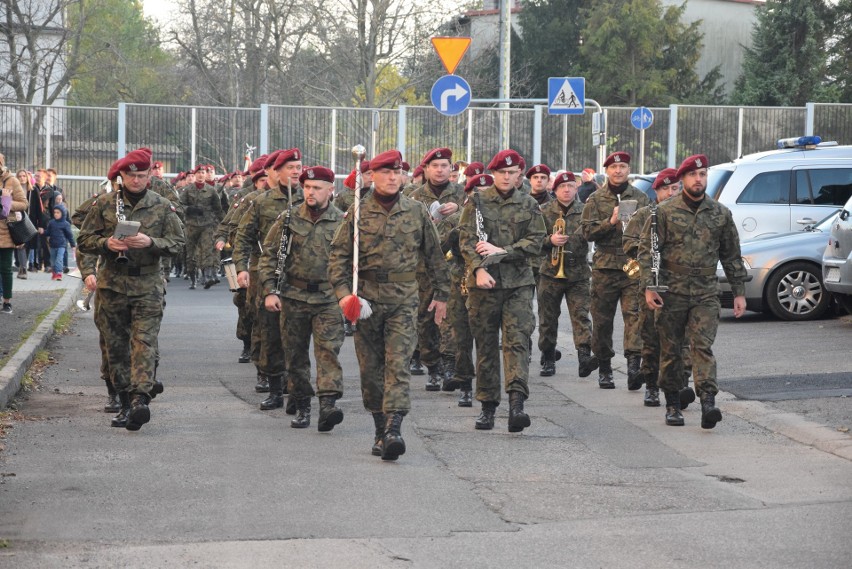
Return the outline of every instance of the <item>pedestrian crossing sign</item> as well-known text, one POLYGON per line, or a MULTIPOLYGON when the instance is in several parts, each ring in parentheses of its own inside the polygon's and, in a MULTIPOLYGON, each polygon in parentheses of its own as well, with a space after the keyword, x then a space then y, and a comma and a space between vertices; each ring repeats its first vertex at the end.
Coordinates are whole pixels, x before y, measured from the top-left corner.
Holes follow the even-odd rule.
POLYGON ((555 115, 584 114, 585 108, 585 79, 582 77, 552 77, 548 79, 548 112, 555 115))

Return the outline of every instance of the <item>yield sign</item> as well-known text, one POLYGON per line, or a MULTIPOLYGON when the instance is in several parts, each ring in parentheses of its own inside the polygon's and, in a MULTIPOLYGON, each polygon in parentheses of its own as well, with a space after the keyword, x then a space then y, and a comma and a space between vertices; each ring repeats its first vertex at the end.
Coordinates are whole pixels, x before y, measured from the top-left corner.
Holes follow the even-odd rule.
POLYGON ((432 37, 431 41, 448 74, 452 75, 471 44, 471 37, 432 37))

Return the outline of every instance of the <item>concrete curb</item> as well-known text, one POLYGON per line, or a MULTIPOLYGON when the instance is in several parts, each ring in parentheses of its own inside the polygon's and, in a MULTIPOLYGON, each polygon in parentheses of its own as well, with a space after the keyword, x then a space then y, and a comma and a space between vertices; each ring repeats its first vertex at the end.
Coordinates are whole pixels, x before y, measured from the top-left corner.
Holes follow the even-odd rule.
POLYGON ((82 287, 82 281, 75 286, 67 288, 54 308, 9 359, 0 371, 0 410, 4 409, 20 390, 22 379, 38 351, 43 348, 54 333, 53 326, 60 316, 75 306, 75 302, 82 287))

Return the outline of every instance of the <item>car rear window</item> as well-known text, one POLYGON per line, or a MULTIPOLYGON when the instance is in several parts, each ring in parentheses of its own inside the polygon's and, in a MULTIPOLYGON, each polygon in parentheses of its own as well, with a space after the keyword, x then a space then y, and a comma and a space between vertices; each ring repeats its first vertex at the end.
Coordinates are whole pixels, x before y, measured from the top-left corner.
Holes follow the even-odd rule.
POLYGON ((803 205, 829 205, 842 206, 852 195, 852 168, 826 168, 824 169, 804 169, 796 171, 796 203, 803 205))
POLYGON ((746 185, 736 202, 739 204, 789 204, 791 176, 789 170, 766 172, 757 175, 746 185))
POLYGON ((733 170, 721 168, 710 168, 708 171, 708 185, 705 193, 714 199, 718 199, 725 185, 733 173, 733 170))

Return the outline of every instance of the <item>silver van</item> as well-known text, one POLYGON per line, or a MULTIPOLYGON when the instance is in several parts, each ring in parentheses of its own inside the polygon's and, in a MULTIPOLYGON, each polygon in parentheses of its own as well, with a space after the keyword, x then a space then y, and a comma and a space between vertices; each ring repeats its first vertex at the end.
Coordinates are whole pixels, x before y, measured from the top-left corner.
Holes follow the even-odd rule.
POLYGON ((852 195, 852 146, 840 146, 833 142, 821 143, 818 137, 801 137, 778 141, 780 149, 745 156, 732 162, 716 165, 709 168, 707 194, 731 209, 742 242, 769 235, 798 231, 814 224, 845 204, 852 195))
POLYGON ((830 238, 823 254, 822 263, 823 279, 825 288, 833 293, 835 298, 852 314, 852 198, 850 198, 845 205, 831 226, 830 238))

